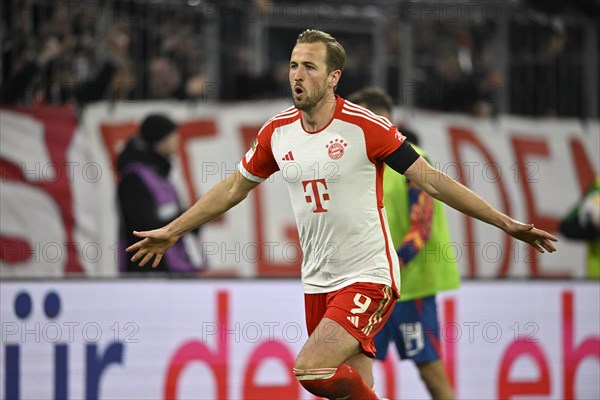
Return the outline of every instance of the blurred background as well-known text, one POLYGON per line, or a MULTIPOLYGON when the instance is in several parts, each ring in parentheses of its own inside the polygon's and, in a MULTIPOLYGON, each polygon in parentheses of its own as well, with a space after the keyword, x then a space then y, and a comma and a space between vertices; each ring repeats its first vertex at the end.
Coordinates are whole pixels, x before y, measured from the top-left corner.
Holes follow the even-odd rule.
MULTIPOLYGON (((126 269, 118 198, 122 172, 118 159, 148 114, 163 113, 178 124, 179 141, 164 173, 183 209, 235 169, 265 121, 291 104, 288 80, 289 56, 299 32, 311 27, 331 33, 346 48, 347 62, 337 91, 343 98, 368 85, 383 88, 393 99, 395 124, 416 133, 437 167, 472 188, 500 210, 559 236, 558 253, 539 255, 488 226, 447 209, 452 239, 451 248, 441 248, 435 257, 455 257, 463 280, 461 289, 439 295, 445 364, 458 398, 600 398, 600 0, 455 0, 291 1, 269 0, 7 0, 0 2, 0 258, 2 339, 0 357, 0 399, 86 398, 309 399, 289 372, 306 334, 299 271, 302 258, 287 189, 277 173, 229 213, 194 232, 185 243, 191 268, 176 270, 126 269)), ((381 396, 398 399, 428 398, 412 365, 399 362, 394 351, 387 362, 376 366, 376 380, 381 396)))
POLYGON ((201 0, 179 1, 75 1, 11 0, 2 3, 2 84, 14 88, 10 83, 31 60, 44 67, 27 86, 3 93, 7 102, 56 104, 66 102, 105 99, 112 101, 166 98, 229 101, 287 98, 287 65, 289 54, 299 30, 317 26, 332 33, 347 49, 348 61, 339 93, 344 96, 365 85, 385 87, 398 105, 486 116, 503 113, 516 115, 597 118, 599 110, 598 19, 600 5, 595 0, 553 1, 523 0, 495 1, 348 1, 213 1, 201 0), (91 93, 79 93, 81 85, 92 82, 91 93), (106 64, 113 66, 108 74, 106 64))

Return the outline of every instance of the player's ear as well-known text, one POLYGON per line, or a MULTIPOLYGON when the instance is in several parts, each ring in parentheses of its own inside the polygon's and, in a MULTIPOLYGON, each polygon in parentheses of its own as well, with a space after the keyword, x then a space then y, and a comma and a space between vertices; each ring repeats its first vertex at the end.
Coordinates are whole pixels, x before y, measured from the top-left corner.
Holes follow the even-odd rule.
POLYGON ((328 81, 328 84, 332 87, 338 86, 337 85, 338 83, 341 75, 341 71, 339 70, 335 70, 329 73, 328 81))

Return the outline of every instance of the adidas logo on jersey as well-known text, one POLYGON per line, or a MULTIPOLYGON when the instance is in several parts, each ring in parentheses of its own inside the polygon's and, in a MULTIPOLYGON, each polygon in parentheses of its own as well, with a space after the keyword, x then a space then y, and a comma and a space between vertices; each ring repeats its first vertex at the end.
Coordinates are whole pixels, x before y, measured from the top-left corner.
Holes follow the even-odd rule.
POLYGON ((293 161, 294 159, 294 155, 293 157, 292 151, 288 151, 288 153, 281 159, 284 161, 293 161))
POLYGON ((354 326, 358 327, 359 323, 359 316, 353 315, 355 316, 348 316, 347 318, 354 326))

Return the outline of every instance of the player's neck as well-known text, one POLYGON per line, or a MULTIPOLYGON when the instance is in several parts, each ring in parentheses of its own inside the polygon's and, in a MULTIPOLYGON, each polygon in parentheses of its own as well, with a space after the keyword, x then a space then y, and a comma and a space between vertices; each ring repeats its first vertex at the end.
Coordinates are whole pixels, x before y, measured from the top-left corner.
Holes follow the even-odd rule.
POLYGON ((302 112, 302 122, 305 129, 310 132, 315 132, 324 128, 331 120, 335 112, 337 100, 333 92, 324 97, 321 101, 318 102, 312 110, 302 112))

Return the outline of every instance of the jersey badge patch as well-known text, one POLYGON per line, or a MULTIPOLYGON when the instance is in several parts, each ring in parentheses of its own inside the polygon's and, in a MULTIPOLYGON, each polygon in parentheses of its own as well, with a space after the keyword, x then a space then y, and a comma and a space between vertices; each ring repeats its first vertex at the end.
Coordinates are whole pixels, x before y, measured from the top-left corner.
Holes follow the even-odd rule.
POLYGON ((345 152, 345 148, 348 144, 342 139, 334 139, 336 140, 331 140, 326 146, 328 153, 329 157, 334 160, 340 159, 344 154, 345 152))

